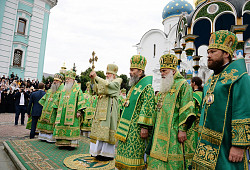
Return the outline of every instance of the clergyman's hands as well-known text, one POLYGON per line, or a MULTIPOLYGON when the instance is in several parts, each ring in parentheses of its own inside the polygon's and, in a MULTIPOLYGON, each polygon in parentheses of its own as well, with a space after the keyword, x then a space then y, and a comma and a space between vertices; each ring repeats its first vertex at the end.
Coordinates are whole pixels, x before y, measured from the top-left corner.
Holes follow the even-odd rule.
POLYGON ((77 117, 78 119, 81 115, 81 113, 79 112, 77 112, 77 117))
POLYGON ((97 76, 95 71, 91 71, 91 73, 89 75, 90 78, 95 78, 97 76))
POLYGON ((244 149, 233 146, 230 148, 229 157, 229 161, 232 162, 241 162, 243 159, 244 149))
POLYGON ((183 142, 187 140, 186 132, 180 131, 179 129, 178 136, 178 141, 181 143, 185 143, 183 142))
POLYGON ((148 129, 141 128, 141 133, 140 134, 141 138, 146 139, 148 136, 148 129))

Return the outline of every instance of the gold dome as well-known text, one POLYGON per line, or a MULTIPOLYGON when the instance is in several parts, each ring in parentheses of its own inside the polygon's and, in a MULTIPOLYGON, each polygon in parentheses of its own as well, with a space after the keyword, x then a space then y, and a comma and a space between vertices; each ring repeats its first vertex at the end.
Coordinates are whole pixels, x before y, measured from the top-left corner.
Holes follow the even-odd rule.
POLYGON ((196 7, 200 4, 206 1, 207 0, 193 0, 195 7, 196 7))

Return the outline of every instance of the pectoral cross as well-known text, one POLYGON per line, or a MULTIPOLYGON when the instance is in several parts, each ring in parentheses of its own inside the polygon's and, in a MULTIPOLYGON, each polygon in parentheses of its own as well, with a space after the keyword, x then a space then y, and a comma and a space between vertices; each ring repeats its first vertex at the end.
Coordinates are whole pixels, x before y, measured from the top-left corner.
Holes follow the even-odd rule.
POLYGON ((133 89, 135 90, 134 94, 135 96, 138 92, 142 92, 142 90, 140 88, 143 86, 141 85, 140 84, 138 88, 136 87, 133 89))
POLYGON ((170 89, 169 91, 170 95, 174 95, 172 94, 176 92, 176 90, 174 89, 170 89))
POLYGON ((63 96, 67 99, 69 99, 71 97, 68 95, 63 96))
POLYGON ((53 101, 53 98, 50 97, 48 100, 49 101, 53 101))
POLYGON ((94 64, 95 60, 97 63, 98 58, 99 57, 95 56, 95 52, 93 50, 92 54, 92 58, 89 59, 89 63, 91 64, 92 62, 92 69, 93 71, 95 67, 94 64))

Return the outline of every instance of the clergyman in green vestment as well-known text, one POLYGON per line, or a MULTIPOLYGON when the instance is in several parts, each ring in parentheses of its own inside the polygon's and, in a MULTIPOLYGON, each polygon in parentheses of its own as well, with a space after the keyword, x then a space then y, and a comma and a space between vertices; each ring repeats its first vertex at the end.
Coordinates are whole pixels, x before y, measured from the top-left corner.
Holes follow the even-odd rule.
POLYGON ((202 84, 202 79, 199 77, 193 77, 191 80, 191 86, 193 90, 193 94, 194 108, 194 112, 196 116, 196 119, 194 125, 195 137, 196 138, 195 142, 199 141, 198 140, 198 133, 200 117, 200 107, 202 99, 202 93, 203 89, 202 84))
POLYGON ((152 85, 152 76, 145 76, 144 72, 146 64, 147 63, 146 58, 140 55, 133 55, 130 61, 130 79, 129 84, 131 87, 129 91, 126 99, 124 103, 125 108, 124 108, 115 136, 118 140, 117 152, 115 166, 119 169, 145 169, 145 163, 144 156, 145 150, 150 132, 154 123, 152 118, 155 112, 155 106, 154 93, 152 85))
POLYGON ((250 92, 249 88, 250 86, 250 78, 247 72, 244 58, 239 59, 232 61, 233 54, 237 45, 237 36, 233 33, 225 30, 221 30, 211 34, 208 49, 208 68, 214 71, 214 72, 205 84, 203 91, 203 97, 201 105, 201 114, 199 126, 199 138, 192 164, 192 169, 215 169, 219 170, 223 169, 228 170, 239 170, 248 169, 246 153, 246 148, 250 146, 250 104, 249 100, 250 92))
POLYGON ((63 81, 64 77, 62 74, 58 73, 57 72, 54 76, 54 79, 50 89, 47 91, 45 95, 41 98, 39 102, 43 107, 42 114, 38 122, 37 127, 37 128, 39 132, 38 138, 41 140, 44 140, 48 142, 55 142, 55 139, 53 138, 53 134, 55 123, 57 112, 57 110, 52 107, 54 103, 54 102, 59 96, 61 92, 64 87, 63 81))
POLYGON ((97 76, 93 70, 90 74, 90 77, 95 81, 94 89, 98 96, 97 106, 95 114, 93 119, 90 136, 91 140, 90 147, 90 154, 96 158, 101 161, 106 161, 114 159, 115 153, 115 138, 114 136, 117 128, 118 120, 119 113, 118 98, 120 91, 120 86, 122 82, 122 78, 117 78, 116 76, 118 69, 117 65, 113 64, 108 64, 106 74, 106 80, 103 79, 97 76))
POLYGON ((79 86, 75 80, 76 73, 74 71, 68 70, 70 71, 66 71, 65 78, 65 85, 60 95, 55 101, 53 107, 57 109, 57 114, 55 122, 55 126, 54 130, 53 135, 56 140, 56 145, 59 146, 64 146, 77 147, 79 146, 80 132, 80 119, 82 110, 84 107, 84 98, 83 93, 79 86))
MULTIPOLYGON (((121 88, 120 94, 118 98, 118 102, 120 110, 120 114, 121 116, 121 114, 124 109, 124 105, 123 105, 125 101, 126 97, 126 90, 124 87, 122 90, 121 88)), ((118 117, 120 118, 120 116, 118 117)))
POLYGON ((86 85, 87 87, 84 94, 84 102, 85 108, 83 112, 83 115, 81 121, 81 130, 83 134, 83 136, 89 137, 91 130, 92 122, 94 115, 97 103, 97 95, 95 95, 91 89, 90 82, 87 82, 86 85))
POLYGON ((161 56, 160 61, 161 82, 160 87, 160 91, 157 98, 157 114, 155 122, 151 149, 148 164, 148 169, 153 170, 159 170, 168 169, 181 170, 186 168, 191 165, 192 158, 195 150, 196 145, 195 141, 195 134, 192 128, 190 128, 194 121, 196 116, 193 112, 194 107, 193 100, 193 92, 191 87, 181 74, 176 70, 177 68, 178 60, 176 56, 172 54, 168 54, 161 56))

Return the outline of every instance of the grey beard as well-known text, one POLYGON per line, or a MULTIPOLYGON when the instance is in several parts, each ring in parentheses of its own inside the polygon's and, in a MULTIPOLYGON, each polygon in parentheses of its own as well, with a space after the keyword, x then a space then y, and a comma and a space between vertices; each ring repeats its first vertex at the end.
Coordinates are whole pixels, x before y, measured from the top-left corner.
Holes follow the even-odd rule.
POLYGON ((169 91, 171 88, 174 82, 174 79, 173 72, 171 69, 171 73, 170 71, 167 76, 164 77, 166 78, 161 78, 160 87, 160 92, 164 93, 165 92, 169 91))
POLYGON ((133 86, 134 85, 139 81, 139 77, 135 76, 130 76, 129 85, 129 86, 133 86))
POLYGON ((51 86, 51 89, 52 93, 55 93, 58 89, 60 85, 61 84, 56 83, 55 85, 54 82, 51 86))
POLYGON ((64 88, 66 92, 69 92, 71 89, 74 83, 74 82, 71 83, 70 81, 69 83, 65 83, 65 84, 64 88))

